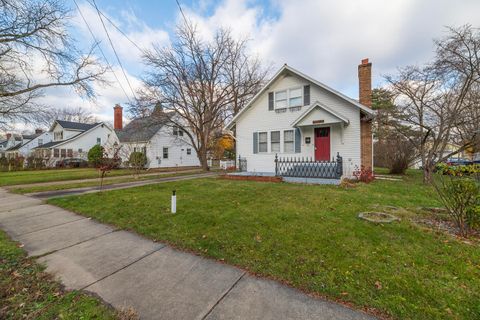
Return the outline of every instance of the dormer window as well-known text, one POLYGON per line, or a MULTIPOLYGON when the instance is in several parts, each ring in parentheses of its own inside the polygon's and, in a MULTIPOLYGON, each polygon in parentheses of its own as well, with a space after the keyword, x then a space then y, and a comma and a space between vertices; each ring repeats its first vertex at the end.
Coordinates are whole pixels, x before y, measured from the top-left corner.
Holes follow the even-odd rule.
POLYGON ((281 108, 286 108, 287 106, 287 90, 282 90, 284 91, 279 91, 275 92, 275 107, 276 109, 281 108))
POLYGON ((59 132, 54 132, 54 140, 56 141, 63 140, 63 131, 57 131, 59 132))

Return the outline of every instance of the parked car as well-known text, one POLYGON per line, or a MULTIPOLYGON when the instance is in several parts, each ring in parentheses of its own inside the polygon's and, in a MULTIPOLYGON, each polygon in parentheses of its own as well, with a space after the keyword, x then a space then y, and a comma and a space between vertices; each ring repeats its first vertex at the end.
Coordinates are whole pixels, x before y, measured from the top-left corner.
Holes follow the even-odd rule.
POLYGON ((59 168, 81 168, 86 167, 88 166, 88 162, 85 160, 77 158, 70 158, 66 159, 60 160, 56 162, 56 167, 59 168))
POLYGON ((451 166, 454 166, 469 165, 474 163, 470 160, 463 158, 451 158, 447 159, 446 163, 451 166))

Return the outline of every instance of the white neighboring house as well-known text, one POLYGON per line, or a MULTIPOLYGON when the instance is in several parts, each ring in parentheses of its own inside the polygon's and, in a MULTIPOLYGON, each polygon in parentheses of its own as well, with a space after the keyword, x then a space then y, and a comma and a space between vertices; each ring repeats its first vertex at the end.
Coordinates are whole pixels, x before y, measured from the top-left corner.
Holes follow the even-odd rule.
POLYGON ((37 130, 35 134, 31 135, 22 135, 22 142, 13 147, 9 148, 6 152, 7 157, 22 157, 26 158, 29 157, 36 147, 42 146, 43 144, 51 142, 53 135, 49 132, 43 132, 37 130))
POLYGON ((53 137, 51 141, 35 148, 36 156, 45 158, 47 162, 47 166, 54 166, 58 160, 69 158, 78 158, 87 160, 88 152, 94 145, 109 146, 113 147, 116 142, 118 145, 118 139, 114 131, 110 126, 103 122, 91 124, 82 123, 59 120, 55 120, 49 132, 53 137))
POLYGON ((147 168, 179 167, 186 166, 199 166, 200 163, 195 150, 188 141, 189 140, 185 133, 178 128, 169 125, 168 115, 165 115, 163 122, 161 116, 152 116, 131 120, 124 128, 122 124, 122 108, 117 104, 114 114, 114 124, 115 130, 120 142, 122 162, 128 161, 129 157, 132 152, 144 152, 147 158, 147 168))
MULTIPOLYGON (((276 172, 275 158, 276 154, 280 159, 307 158, 312 160, 289 165, 289 172, 279 173, 296 177, 296 171, 301 171, 298 177, 333 178, 327 175, 322 176, 322 170, 312 171, 314 167, 318 169, 320 165, 311 162, 326 162, 320 166, 335 166, 338 153, 342 158, 342 167, 338 166, 341 176, 351 177, 355 168, 363 166, 372 168, 373 148, 372 144, 371 121, 374 111, 368 107, 371 103, 371 64, 366 58, 358 68, 360 84, 360 99, 361 103, 346 96, 316 80, 285 64, 253 99, 227 124, 226 128, 234 131, 236 138, 236 154, 247 162, 241 169, 251 172, 271 174, 276 172)), ((340 173, 334 177, 340 178, 340 173)))

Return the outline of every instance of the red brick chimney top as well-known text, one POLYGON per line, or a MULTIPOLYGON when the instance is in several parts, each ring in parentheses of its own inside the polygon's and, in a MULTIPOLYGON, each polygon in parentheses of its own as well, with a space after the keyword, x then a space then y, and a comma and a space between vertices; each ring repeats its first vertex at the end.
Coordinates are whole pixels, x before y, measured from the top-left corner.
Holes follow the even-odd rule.
POLYGON ((123 107, 122 107, 118 104, 116 104, 113 109, 114 109, 114 129, 117 130, 122 130, 123 128, 123 107))
POLYGON ((7 140, 11 138, 12 134, 10 133, 8 133, 6 134, 7 140))
POLYGON ((372 92, 372 80, 371 73, 372 63, 370 63, 368 58, 366 58, 361 60, 361 64, 358 67, 359 89, 359 102, 365 106, 371 107, 372 103, 372 98, 371 100, 372 92))

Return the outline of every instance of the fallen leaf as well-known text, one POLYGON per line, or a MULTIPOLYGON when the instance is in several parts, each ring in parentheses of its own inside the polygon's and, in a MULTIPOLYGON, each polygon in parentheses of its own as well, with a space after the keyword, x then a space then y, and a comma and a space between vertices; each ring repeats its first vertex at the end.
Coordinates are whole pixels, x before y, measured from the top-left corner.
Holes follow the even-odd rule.
POLYGON ((375 284, 375 288, 376 286, 377 290, 381 290, 382 289, 382 285, 380 281, 376 281, 375 284))

